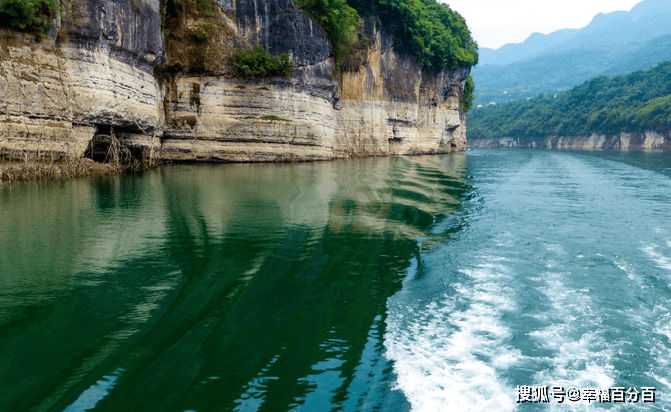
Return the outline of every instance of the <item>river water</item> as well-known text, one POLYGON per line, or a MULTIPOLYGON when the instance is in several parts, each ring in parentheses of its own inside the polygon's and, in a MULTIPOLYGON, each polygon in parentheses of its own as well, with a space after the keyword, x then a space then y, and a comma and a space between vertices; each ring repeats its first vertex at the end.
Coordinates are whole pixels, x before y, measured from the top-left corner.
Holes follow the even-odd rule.
POLYGON ((0 187, 0 411, 453 411, 576 410, 671 411, 671 155, 658 153, 574 152, 507 150, 475 150, 451 155, 357 159, 322 163, 171 166, 137 175, 52 182, 29 182, 0 187))

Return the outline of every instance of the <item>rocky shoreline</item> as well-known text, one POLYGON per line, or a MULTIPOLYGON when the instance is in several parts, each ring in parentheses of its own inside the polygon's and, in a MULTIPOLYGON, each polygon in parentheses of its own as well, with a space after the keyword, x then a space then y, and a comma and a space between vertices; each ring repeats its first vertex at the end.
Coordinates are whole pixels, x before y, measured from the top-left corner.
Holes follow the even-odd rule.
POLYGON ((72 158, 52 162, 26 161, 20 161, 0 162, 0 185, 17 181, 34 180, 50 180, 62 178, 74 178, 90 176, 101 176, 117 174, 122 171, 115 168, 113 165, 95 162, 92 159, 72 158))
POLYGON ((554 136, 542 138, 526 137, 506 137, 468 140, 468 148, 524 148, 566 150, 610 150, 633 151, 671 151, 671 132, 661 133, 653 131, 635 133, 623 132, 610 136, 595 134, 588 136, 554 136))

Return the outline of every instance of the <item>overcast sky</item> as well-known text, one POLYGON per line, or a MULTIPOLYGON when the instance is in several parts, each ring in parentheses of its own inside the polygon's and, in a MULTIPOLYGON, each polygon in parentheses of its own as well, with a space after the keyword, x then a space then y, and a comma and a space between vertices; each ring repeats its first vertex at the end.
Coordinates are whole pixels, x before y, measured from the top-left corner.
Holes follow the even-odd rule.
POLYGON ((480 47, 497 48, 507 43, 518 43, 524 41, 531 33, 538 32, 547 34, 559 29, 570 28, 576 29, 586 26, 596 14, 622 10, 629 11, 636 4, 643 0, 439 0, 450 5, 452 9, 460 13, 465 19, 480 47))

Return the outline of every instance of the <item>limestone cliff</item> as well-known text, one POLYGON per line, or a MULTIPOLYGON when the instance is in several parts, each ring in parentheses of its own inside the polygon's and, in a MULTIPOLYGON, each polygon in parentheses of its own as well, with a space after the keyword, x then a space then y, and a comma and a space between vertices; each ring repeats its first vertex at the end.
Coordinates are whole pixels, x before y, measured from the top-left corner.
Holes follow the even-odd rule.
MULTIPOLYGON (((348 56, 342 74, 334 77, 330 46, 324 31, 289 0, 223 0, 208 21, 216 20, 216 53, 202 47, 202 57, 212 55, 213 66, 198 75, 181 68, 175 57, 187 36, 179 37, 164 28, 159 0, 90 0, 81 4, 66 0, 49 38, 37 43, 28 35, 3 30, 0 45, 0 148, 2 152, 82 156, 96 135, 113 133, 138 153, 148 153, 173 161, 262 161, 327 159, 366 155, 441 153, 465 150, 465 119, 458 106, 468 69, 433 74, 424 72, 411 58, 396 54, 391 38, 383 32, 374 18, 366 18, 363 30, 371 40, 370 47, 357 49, 348 56), (297 67, 289 76, 252 80, 234 77, 225 57, 236 49, 249 48, 258 43, 275 54, 290 53, 297 67)), ((212 24, 194 19, 183 22, 183 27, 207 27, 212 24)), ((181 57, 184 61, 198 54, 190 50, 181 57)))
POLYGON ((36 43, 31 35, 3 30, 0 35, 0 148, 4 153, 29 152, 81 156, 95 133, 109 133, 111 127, 117 127, 119 132, 129 131, 144 135, 149 147, 153 138, 157 147, 159 134, 152 133, 164 123, 163 113, 160 109, 160 90, 154 77, 154 69, 162 63, 164 46, 162 38, 159 5, 157 1, 144 2, 140 0, 122 2, 92 0, 84 3, 66 2, 49 39, 36 43))
POLYGON ((633 151, 671 151, 671 133, 660 133, 652 131, 641 133, 635 133, 623 132, 610 136, 595 134, 588 136, 555 136, 543 138, 533 138, 529 137, 519 138, 506 137, 493 139, 475 139, 468 142, 468 147, 481 148, 529 148, 571 150, 610 150, 633 151))

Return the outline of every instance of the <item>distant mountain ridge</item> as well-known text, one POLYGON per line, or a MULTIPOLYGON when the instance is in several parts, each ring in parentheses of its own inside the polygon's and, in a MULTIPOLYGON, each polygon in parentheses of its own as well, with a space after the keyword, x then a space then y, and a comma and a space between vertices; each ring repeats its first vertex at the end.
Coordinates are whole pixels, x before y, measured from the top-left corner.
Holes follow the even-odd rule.
POLYGON ((504 65, 516 62, 525 59, 532 58, 561 44, 575 35, 577 31, 576 29, 562 29, 549 34, 533 33, 522 43, 512 43, 506 44, 498 49, 482 48, 479 49, 480 55, 480 65, 504 65))
POLYGON ((618 11, 606 14, 601 13, 595 16, 589 25, 581 29, 565 29, 556 31, 547 35, 535 33, 522 43, 507 44, 496 50, 480 48, 480 64, 472 71, 476 87, 476 105, 515 99, 521 96, 530 97, 543 93, 554 93, 574 86, 599 75, 615 75, 648 68, 657 63, 671 59, 671 0, 644 0, 629 11, 618 11))
POLYGON ((480 65, 504 65, 531 58, 550 52, 580 48, 593 45, 611 45, 632 42, 644 42, 661 35, 671 33, 671 0, 645 0, 633 7, 630 12, 622 11, 615 11, 607 14, 601 13, 597 14, 587 26, 581 29, 561 29, 549 34, 533 33, 524 42, 507 44, 495 50, 486 48, 480 48, 480 65))

